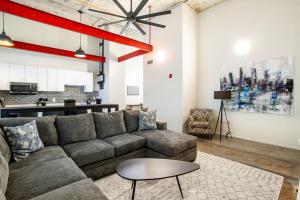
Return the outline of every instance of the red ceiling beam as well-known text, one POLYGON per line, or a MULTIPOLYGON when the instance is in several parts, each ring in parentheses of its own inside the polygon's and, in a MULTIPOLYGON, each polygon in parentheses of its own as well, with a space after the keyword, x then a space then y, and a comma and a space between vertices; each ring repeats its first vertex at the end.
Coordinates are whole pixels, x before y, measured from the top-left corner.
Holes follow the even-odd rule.
POLYGON ((39 22, 65 29, 95 37, 125 45, 135 47, 146 52, 150 52, 153 50, 153 46, 136 40, 119 35, 106 31, 93 27, 86 25, 64 18, 42 11, 7 0, 0 0, 0 10, 7 13, 28 19, 39 22))
POLYGON ((81 58, 75 57, 74 52, 75 51, 71 51, 54 48, 43 46, 27 43, 24 42, 14 41, 14 46, 7 48, 12 48, 31 51, 42 53, 67 57, 85 60, 101 62, 105 62, 105 57, 92 55, 87 54, 85 58, 81 58))
POLYGON ((118 62, 122 62, 131 58, 142 55, 148 53, 147 51, 140 50, 136 50, 138 51, 135 51, 131 53, 124 55, 118 58, 118 62))

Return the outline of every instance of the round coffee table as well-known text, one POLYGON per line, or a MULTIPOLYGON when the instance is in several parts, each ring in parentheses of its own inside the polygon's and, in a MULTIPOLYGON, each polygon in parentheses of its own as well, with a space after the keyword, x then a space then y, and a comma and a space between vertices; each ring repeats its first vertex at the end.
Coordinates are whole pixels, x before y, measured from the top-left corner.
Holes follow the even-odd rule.
POLYGON ((134 199, 135 192, 136 186, 136 181, 142 181, 162 179, 173 177, 177 177, 176 178, 181 195, 183 199, 183 195, 178 177, 178 176, 192 172, 199 169, 201 165, 193 163, 175 160, 163 159, 142 158, 132 159, 123 162, 118 166, 116 170, 117 174, 121 177, 132 181, 132 190, 133 188, 132 196, 132 200, 134 199))

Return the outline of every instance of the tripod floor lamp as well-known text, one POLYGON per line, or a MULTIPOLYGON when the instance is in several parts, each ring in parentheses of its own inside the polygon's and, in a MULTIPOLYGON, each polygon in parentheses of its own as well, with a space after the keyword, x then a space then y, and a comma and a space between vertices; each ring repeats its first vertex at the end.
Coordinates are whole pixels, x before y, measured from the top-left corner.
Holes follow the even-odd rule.
POLYGON ((230 127, 230 125, 227 116, 226 110, 224 104, 224 100, 230 100, 231 98, 231 91, 215 91, 214 94, 214 99, 221 100, 221 103, 218 116, 216 125, 214 133, 214 137, 215 136, 217 129, 219 123, 220 125, 220 141, 221 141, 223 129, 223 113, 225 114, 226 122, 224 123, 227 123, 228 129, 227 134, 226 132, 226 136, 227 138, 229 134, 232 138, 230 127))

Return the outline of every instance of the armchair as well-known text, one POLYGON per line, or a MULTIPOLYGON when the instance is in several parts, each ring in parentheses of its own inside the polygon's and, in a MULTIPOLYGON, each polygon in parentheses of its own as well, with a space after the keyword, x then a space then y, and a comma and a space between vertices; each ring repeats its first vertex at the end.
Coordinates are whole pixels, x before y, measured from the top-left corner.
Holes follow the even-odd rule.
POLYGON ((212 109, 199 109, 195 108, 197 109, 193 109, 190 111, 190 115, 187 121, 188 133, 192 135, 198 136, 199 135, 209 135, 211 139, 214 133, 214 127, 215 121, 212 109))

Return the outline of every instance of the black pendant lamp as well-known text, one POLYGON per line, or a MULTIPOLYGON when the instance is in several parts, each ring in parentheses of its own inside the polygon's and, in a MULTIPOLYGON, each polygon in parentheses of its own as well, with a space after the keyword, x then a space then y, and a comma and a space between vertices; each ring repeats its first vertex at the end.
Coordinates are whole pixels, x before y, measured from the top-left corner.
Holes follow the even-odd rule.
POLYGON ((13 40, 7 35, 6 34, 4 28, 5 24, 4 23, 4 11, 3 13, 3 30, 1 34, 0 35, 0 45, 3 46, 7 46, 9 47, 14 46, 13 40))
MULTIPOLYGON (((76 50, 75 55, 75 57, 81 58, 85 58, 86 56, 86 54, 84 50, 82 49, 81 44, 81 32, 80 34, 80 46, 78 50, 76 50)), ((78 11, 80 15, 80 24, 81 22, 82 11, 80 10, 78 11)))

